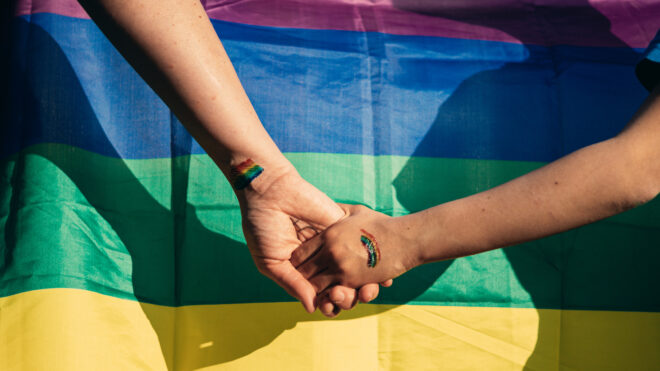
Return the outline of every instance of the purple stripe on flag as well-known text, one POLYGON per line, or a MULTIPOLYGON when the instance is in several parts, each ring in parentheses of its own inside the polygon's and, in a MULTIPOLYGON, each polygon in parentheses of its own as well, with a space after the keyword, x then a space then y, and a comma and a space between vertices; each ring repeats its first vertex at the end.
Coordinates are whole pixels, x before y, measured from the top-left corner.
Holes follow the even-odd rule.
MULTIPOLYGON (((441 2, 429 0, 249 0, 201 0, 211 18, 225 21, 263 26, 294 28, 378 32, 401 35, 414 35, 497 41, 542 45, 565 45, 645 48, 660 27, 660 1, 654 0, 621 1, 603 0, 539 0, 530 5, 530 1, 516 0, 478 0, 467 2, 463 0, 448 0, 441 2)), ((75 0, 19 0, 16 14, 21 15, 45 12, 80 18, 90 18, 75 0)))

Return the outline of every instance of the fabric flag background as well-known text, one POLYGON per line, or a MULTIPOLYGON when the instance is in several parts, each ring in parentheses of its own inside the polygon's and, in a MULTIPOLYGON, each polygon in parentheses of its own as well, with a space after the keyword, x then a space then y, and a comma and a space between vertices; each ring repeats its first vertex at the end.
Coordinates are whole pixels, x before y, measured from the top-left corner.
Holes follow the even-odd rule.
MULTIPOLYGON (((162 102, 120 56, 75 0, 20 0, 12 4, 3 47, 3 105, 0 132, 0 370, 77 369, 256 369, 319 370, 341 369, 634 370, 660 370, 660 200, 610 219, 542 240, 466 258, 423 266, 402 276, 371 305, 362 305, 332 321, 308 314, 282 290, 256 271, 242 237, 238 205, 226 180, 162 102)), ((391 215, 402 215, 493 187, 581 147, 615 135, 625 125, 647 94, 634 75, 634 65, 660 25, 660 2, 653 0, 482 0, 468 1, 394 0, 211 0, 203 2, 268 132, 305 178, 339 202, 361 203, 391 215)))

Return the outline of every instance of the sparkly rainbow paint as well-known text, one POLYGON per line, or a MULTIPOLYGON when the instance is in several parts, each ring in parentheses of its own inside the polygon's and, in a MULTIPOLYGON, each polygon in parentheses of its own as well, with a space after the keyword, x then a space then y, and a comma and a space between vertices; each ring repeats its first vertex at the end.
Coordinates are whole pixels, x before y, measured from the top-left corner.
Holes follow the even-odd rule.
POLYGON ((375 267, 381 257, 380 251, 377 244, 375 237, 366 231, 361 229, 362 234, 361 238, 361 242, 367 251, 368 255, 368 260, 367 265, 371 268, 375 267))
POLYGON ((247 159, 231 169, 233 178, 234 178, 233 184, 235 189, 239 190, 244 188, 248 185, 258 176, 265 170, 251 159, 247 159))

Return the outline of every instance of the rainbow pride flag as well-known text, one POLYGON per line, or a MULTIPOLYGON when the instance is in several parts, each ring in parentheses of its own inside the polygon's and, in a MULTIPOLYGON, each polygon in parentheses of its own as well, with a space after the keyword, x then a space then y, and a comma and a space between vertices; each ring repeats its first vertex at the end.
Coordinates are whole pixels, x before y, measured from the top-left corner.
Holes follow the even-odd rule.
MULTIPOLYGON (((660 200, 610 219, 549 238, 475 256, 423 266, 402 276, 372 304, 360 306, 332 321, 310 314, 254 267, 242 236, 238 205, 228 182, 168 109, 117 52, 74 0, 19 0, 14 2, 3 50, 3 109, 0 119, 0 370, 196 369, 268 370, 652 370, 660 365, 660 200)), ((647 94, 634 75, 634 66, 660 26, 660 1, 566 0, 314 0, 202 0, 265 127, 303 176, 338 202, 365 204, 389 215, 402 215, 493 187, 583 146, 611 137, 623 128, 647 94)))

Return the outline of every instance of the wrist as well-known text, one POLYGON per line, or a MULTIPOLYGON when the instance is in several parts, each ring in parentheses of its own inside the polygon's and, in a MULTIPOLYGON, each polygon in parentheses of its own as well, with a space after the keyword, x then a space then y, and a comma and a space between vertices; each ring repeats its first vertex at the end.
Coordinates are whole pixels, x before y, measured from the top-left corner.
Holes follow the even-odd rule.
POLYGON ((423 254, 424 250, 414 220, 405 216, 386 219, 382 228, 394 238, 396 248, 399 253, 399 258, 397 259, 403 268, 403 272, 407 271, 425 263, 423 254))
POLYGON ((395 218, 400 225, 398 229, 404 244, 409 252, 411 269, 420 265, 444 259, 438 259, 438 250, 444 250, 446 243, 443 238, 445 234, 442 230, 442 225, 431 224, 431 219, 429 215, 424 215, 425 211, 415 213, 395 218))
POLYGON ((294 167, 287 159, 283 157, 274 161, 258 157, 235 156, 230 161, 230 169, 228 173, 228 179, 241 205, 245 202, 255 198, 261 198, 268 194, 271 189, 284 178, 299 177, 298 173, 294 167))

